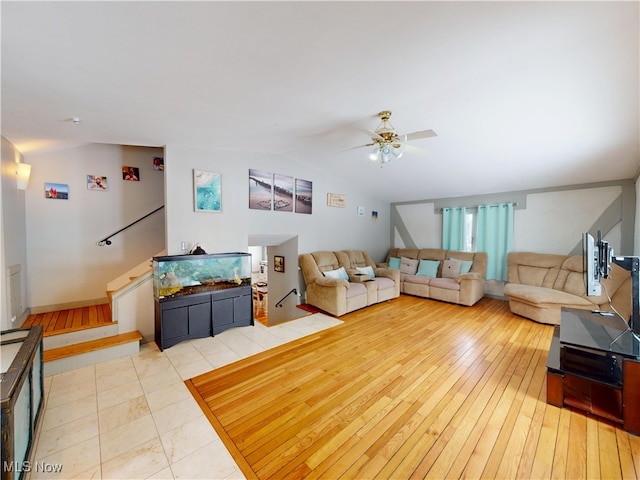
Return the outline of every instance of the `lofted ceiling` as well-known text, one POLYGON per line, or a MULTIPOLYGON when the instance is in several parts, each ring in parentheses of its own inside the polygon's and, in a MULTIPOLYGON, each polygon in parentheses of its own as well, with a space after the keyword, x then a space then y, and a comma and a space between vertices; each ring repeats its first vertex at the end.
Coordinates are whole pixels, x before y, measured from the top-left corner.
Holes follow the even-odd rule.
POLYGON ((634 178, 640 167, 639 2, 365 2, 148 2, 1 2, 2 39, 2 134, 24 154, 91 142, 142 146, 189 145, 245 152, 275 153, 335 175, 390 202, 459 196, 634 178), (392 111, 391 123, 401 134, 433 128, 439 136, 411 142, 427 152, 425 156, 406 155, 384 166, 371 165, 367 157, 372 148, 350 149, 371 142, 364 129, 374 130, 379 121, 376 114, 385 108, 392 111))

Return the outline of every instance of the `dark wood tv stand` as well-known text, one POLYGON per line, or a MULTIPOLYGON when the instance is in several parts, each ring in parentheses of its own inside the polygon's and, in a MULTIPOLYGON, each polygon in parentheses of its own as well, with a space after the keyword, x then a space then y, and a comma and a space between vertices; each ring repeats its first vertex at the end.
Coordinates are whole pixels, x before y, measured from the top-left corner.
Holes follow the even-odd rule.
POLYGON ((640 436, 640 342, 627 332, 611 346, 611 342, 620 332, 621 320, 604 317, 597 313, 585 310, 567 308, 562 310, 561 325, 555 329, 547 361, 547 403, 561 408, 568 406, 609 420, 619 424, 627 431, 640 436))

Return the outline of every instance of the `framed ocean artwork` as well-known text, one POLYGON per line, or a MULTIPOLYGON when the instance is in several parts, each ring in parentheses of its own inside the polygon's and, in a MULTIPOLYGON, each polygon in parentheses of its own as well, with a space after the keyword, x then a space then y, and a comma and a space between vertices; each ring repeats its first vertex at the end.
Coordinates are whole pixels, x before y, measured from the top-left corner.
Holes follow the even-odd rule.
POLYGON ((222 212, 221 185, 221 174, 194 169, 193 171, 194 191, 194 210, 202 212, 222 212))

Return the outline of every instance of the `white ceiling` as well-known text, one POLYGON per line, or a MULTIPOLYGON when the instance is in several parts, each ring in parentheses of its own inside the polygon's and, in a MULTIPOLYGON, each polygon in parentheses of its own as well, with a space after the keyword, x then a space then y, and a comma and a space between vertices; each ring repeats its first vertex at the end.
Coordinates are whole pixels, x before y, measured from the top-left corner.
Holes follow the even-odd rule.
POLYGON ((335 174, 387 200, 400 201, 457 196, 633 178, 640 168, 639 2, 34 2, 1 2, 2 29, 2 134, 28 157, 31 152, 91 142, 150 146, 177 145, 212 146, 227 150, 277 153, 335 174), (368 148, 344 151, 370 141, 361 130, 376 128, 378 111, 392 110, 391 122, 401 134, 433 128, 439 137, 412 142, 429 153, 425 158, 407 155, 381 168, 368 165, 368 148), (81 124, 74 127, 70 118, 79 116, 81 124))

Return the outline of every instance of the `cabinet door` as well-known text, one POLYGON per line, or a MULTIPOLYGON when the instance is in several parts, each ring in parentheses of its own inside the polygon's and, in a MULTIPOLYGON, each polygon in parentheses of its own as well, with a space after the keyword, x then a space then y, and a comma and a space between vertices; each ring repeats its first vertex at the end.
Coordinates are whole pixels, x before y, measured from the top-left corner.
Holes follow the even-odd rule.
POLYGON ((231 325, 234 323, 234 298, 225 298, 227 299, 215 300, 213 302, 213 326, 214 334, 222 332, 231 325))
POLYGON ((188 335, 189 331, 189 307, 180 307, 178 308, 167 309, 162 312, 162 339, 169 339, 188 335))
POLYGON ((252 321, 252 295, 243 295, 234 299, 234 326, 246 326, 251 325, 252 321))
POLYGON ((189 306, 189 334, 200 332, 210 332, 212 327, 211 316, 211 304, 209 302, 200 304, 189 306))

